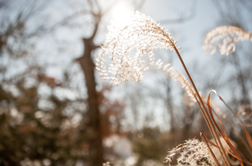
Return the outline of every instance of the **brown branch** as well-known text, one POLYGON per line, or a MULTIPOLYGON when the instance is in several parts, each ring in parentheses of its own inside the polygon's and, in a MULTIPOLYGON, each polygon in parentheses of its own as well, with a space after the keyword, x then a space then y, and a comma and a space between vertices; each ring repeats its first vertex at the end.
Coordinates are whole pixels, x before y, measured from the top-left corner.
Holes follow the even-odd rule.
POLYGON ((191 20, 196 16, 196 10, 197 4, 197 0, 194 0, 193 4, 191 8, 190 14, 179 18, 172 19, 168 19, 157 21, 158 22, 161 24, 172 24, 179 23, 191 20))
POLYGON ((55 24, 49 29, 52 30, 60 26, 67 24, 68 22, 76 17, 81 16, 81 15, 90 13, 91 12, 86 10, 83 10, 79 11, 68 16, 63 19, 55 24))
POLYGON ((101 47, 100 45, 94 45, 93 48, 93 50, 97 49, 101 47))
POLYGON ((203 140, 207 146, 209 151, 214 159, 214 160, 217 165, 218 166, 220 166, 217 159, 216 158, 216 157, 213 152, 208 143, 205 137, 201 132, 200 135, 203 140))
POLYGON ((91 12, 86 10, 82 10, 80 11, 79 11, 66 17, 60 21, 51 26, 52 27, 47 28, 44 26, 40 26, 33 32, 32 32, 28 35, 27 36, 28 38, 34 36, 41 34, 44 34, 45 33, 54 31, 55 29, 61 26, 63 26, 67 24, 71 20, 84 14, 88 14, 91 12))
POLYGON ((101 19, 100 15, 96 15, 95 18, 95 26, 92 36, 88 39, 92 39, 90 40, 94 39, 94 38, 97 33, 100 22, 100 17, 101 19))

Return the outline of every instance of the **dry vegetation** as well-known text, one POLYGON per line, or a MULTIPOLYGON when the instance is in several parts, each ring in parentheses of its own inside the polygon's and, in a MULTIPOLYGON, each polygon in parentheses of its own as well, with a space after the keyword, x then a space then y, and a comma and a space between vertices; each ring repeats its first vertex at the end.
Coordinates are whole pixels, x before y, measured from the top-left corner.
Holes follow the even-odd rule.
MULTIPOLYGON (((106 40, 100 51, 96 66, 99 72, 105 80, 109 80, 116 85, 131 80, 138 82, 142 80, 144 71, 154 69, 158 69, 167 74, 167 77, 171 78, 177 82, 182 86, 193 101, 197 103, 199 107, 210 132, 213 138, 213 141, 208 140, 202 133, 201 136, 203 140, 202 142, 195 139, 193 140, 188 140, 171 151, 170 151, 165 160, 169 163, 172 161, 172 157, 179 152, 180 157, 177 158, 177 164, 182 165, 231 165, 230 161, 227 156, 227 153, 239 161, 241 166, 245 163, 251 165, 251 163, 244 161, 228 137, 225 127, 218 115, 214 110, 216 105, 212 106, 210 96, 214 92, 225 105, 227 103, 223 100, 214 89, 209 93, 208 97, 203 100, 203 98, 199 93, 187 69, 179 52, 179 48, 176 46, 176 42, 170 33, 156 23, 149 17, 139 12, 133 12, 125 25, 119 24, 115 21, 109 26, 106 40), (171 63, 166 63, 154 56, 154 50, 159 49, 160 48, 169 49, 175 51, 186 73, 189 80, 184 76, 174 69, 171 63), (221 155, 220 160, 217 160, 216 153, 221 155), (221 125, 222 131, 216 121, 217 120, 221 125), (227 150, 226 143, 230 150, 227 150), (217 148, 219 151, 215 152, 217 148)), ((219 47, 221 54, 225 54, 227 55, 235 51, 235 46, 237 42, 247 40, 252 40, 252 35, 251 33, 236 27, 230 26, 222 26, 212 30, 206 35, 203 47, 207 53, 214 54, 219 47)), ((252 141, 248 131, 242 120, 237 115, 236 117, 246 134, 246 138, 249 151, 251 152, 252 146, 252 141)), ((234 111, 227 105, 226 106, 234 115, 234 111)))

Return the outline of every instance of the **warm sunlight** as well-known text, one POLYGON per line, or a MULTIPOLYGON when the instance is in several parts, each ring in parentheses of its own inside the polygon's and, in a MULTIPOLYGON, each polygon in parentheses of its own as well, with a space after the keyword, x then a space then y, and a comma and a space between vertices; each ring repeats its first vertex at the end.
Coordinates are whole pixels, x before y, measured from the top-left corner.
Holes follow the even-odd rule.
POLYGON ((111 15, 113 19, 114 20, 120 24, 125 24, 129 19, 131 11, 133 11, 132 3, 131 5, 129 2, 125 1, 121 1, 119 2, 118 2, 112 10, 111 13, 111 15))
POLYGON ((113 0, 54 0, 50 1, 20 0, 0 0, 0 166, 182 166, 186 165, 223 166, 252 166, 252 58, 251 54, 252 42, 252 0, 237 1, 233 0, 113 0), (204 52, 211 55, 204 57, 204 52))

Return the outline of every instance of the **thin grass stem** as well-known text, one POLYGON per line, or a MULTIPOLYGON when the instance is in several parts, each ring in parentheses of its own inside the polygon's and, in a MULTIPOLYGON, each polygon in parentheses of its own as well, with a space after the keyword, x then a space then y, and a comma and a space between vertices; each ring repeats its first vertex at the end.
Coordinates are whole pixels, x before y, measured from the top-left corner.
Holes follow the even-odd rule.
POLYGON ((214 160, 217 165, 218 166, 220 166, 216 157, 212 151, 212 150, 209 145, 205 138, 205 137, 201 132, 200 135, 203 140, 207 146, 209 151, 211 154, 214 160))
POLYGON ((215 127, 206 109, 203 101, 202 100, 201 96, 200 96, 198 91, 191 77, 183 60, 178 50, 174 44, 173 47, 184 69, 193 87, 197 97, 197 102, 203 115, 203 117, 206 122, 211 134, 215 141, 221 148, 220 147, 220 152, 225 163, 225 165, 230 166, 232 166, 231 165, 228 159, 224 149, 222 143, 221 143, 219 138, 215 127))

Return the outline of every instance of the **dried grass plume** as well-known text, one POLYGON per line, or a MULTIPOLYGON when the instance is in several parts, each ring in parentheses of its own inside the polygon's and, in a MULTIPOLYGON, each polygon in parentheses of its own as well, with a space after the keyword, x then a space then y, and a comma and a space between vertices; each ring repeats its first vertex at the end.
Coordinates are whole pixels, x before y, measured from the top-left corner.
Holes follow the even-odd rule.
POLYGON ((166 157, 166 162, 170 165, 174 156, 176 155, 180 155, 179 156, 177 159, 177 164, 178 166, 189 165, 202 165, 215 166, 217 165, 214 160, 211 154, 208 149, 207 145, 202 141, 197 140, 199 139, 194 139, 190 140, 186 140, 185 143, 179 145, 175 148, 168 152, 168 154, 166 157))
POLYGON ((169 66, 164 66, 163 62, 155 58, 153 51, 159 48, 163 48, 173 50, 176 43, 171 34, 166 31, 156 23, 149 17, 142 13, 135 11, 130 16, 123 25, 118 22, 113 20, 111 25, 108 27, 108 31, 105 43, 99 53, 99 57, 97 59, 97 69, 105 80, 110 80, 117 85, 127 81, 132 80, 137 82, 142 80, 143 76, 143 72, 151 67, 166 68, 169 66), (105 61, 110 61, 110 65, 106 66, 105 61))
POLYGON ((108 26, 108 31, 105 43, 99 53, 99 57, 97 59, 96 68, 102 76, 103 79, 112 81, 113 84, 117 85, 130 80, 137 82, 141 81, 143 77, 143 73, 150 68, 155 68, 165 72, 171 78, 178 82, 182 87, 186 89, 187 94, 190 96, 191 100, 196 101, 195 98, 194 91, 190 84, 188 80, 175 69, 169 61, 165 63, 160 59, 154 55, 154 50, 164 48, 162 49, 167 49, 174 50, 174 48, 181 49, 176 46, 176 42, 170 33, 160 26, 148 16, 142 13, 136 11, 131 13, 130 17, 123 22, 119 21, 113 20, 111 26, 108 26))
POLYGON ((240 42, 238 41, 243 41, 248 40, 252 41, 252 34, 249 32, 237 27, 231 26, 221 26, 213 29, 206 34, 203 44, 203 50, 207 53, 212 54, 216 53, 217 48, 219 48, 221 55, 228 55, 234 52, 236 47, 236 43, 240 42))

